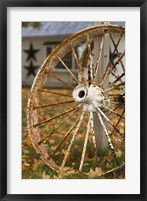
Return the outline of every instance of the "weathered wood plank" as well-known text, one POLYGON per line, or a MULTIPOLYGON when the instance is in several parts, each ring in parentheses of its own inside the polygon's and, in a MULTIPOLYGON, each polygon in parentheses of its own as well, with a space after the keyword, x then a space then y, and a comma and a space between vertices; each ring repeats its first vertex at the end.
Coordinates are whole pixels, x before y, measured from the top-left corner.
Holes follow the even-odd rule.
MULTIPOLYGON (((94 129, 96 145, 97 153, 98 154, 102 152, 106 149, 108 148, 108 141, 106 136, 99 119, 97 115, 98 114, 94 112, 93 116, 94 118, 94 129)), ((106 69, 106 67, 109 61, 109 35, 107 34, 105 34, 104 39, 104 43, 101 58, 99 65, 99 67, 96 75, 94 84, 97 85, 102 77, 106 69)), ((103 36, 99 36, 94 38, 94 49, 95 53, 94 60, 94 66, 96 65, 97 59, 97 55, 99 55, 101 42, 103 36)), ((104 84, 103 86, 104 88, 108 86, 109 83, 108 79, 104 84)), ((104 119, 104 122, 107 128, 107 123, 104 119)))

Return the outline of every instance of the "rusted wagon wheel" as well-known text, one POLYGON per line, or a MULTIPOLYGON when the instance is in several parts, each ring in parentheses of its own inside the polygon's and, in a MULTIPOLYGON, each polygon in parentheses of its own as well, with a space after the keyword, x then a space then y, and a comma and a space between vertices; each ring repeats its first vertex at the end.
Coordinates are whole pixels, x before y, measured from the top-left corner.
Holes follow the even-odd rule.
POLYGON ((73 170, 82 172, 86 172, 86 164, 91 168, 91 163, 95 167, 99 164, 100 160, 98 150, 97 136, 99 131, 95 128, 96 126, 95 120, 98 120, 102 131, 108 142, 108 150, 105 155, 111 155, 115 165, 108 167, 100 174, 103 175, 112 169, 117 169, 124 165, 124 161, 119 162, 118 151, 124 147, 124 138, 125 90, 125 70, 124 59, 125 55, 124 44, 124 34, 125 30, 123 27, 115 25, 98 25, 78 32, 69 37, 54 49, 46 59, 40 69, 35 79, 29 95, 27 117, 29 134, 36 152, 40 155, 41 159, 52 169, 58 172, 73 170), (73 61, 75 68, 73 69, 64 61, 68 53, 72 55, 73 61), (66 70, 64 79, 56 73, 56 69, 60 65, 66 70), (53 79, 59 83, 61 89, 51 89, 50 84, 53 79), (105 51, 104 47, 108 47, 109 56, 105 51), (120 148, 118 150, 118 144, 120 148))

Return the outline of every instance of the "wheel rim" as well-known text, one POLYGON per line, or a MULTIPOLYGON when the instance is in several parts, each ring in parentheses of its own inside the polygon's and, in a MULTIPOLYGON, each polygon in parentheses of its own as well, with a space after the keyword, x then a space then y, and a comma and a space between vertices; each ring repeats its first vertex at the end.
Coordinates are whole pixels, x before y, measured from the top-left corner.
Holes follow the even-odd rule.
MULTIPOLYGON (((40 157, 49 167, 58 172, 73 170, 84 171, 83 166, 86 161, 86 152, 88 143, 93 144, 94 156, 96 163, 98 159, 96 152, 96 145, 94 131, 94 113, 97 115, 108 141, 109 146, 116 163, 116 169, 120 167, 124 166, 124 161, 121 165, 118 161, 114 145, 110 136, 114 133, 124 138, 124 119, 125 107, 124 109, 125 85, 124 77, 125 75, 125 69, 123 61, 125 54, 125 50, 123 50, 120 55, 118 49, 125 31, 123 27, 112 25, 99 25, 81 31, 69 37, 58 46, 54 50, 46 59, 40 69, 35 79, 30 92, 30 96, 28 101, 27 116, 29 134, 33 145, 40 157), (110 38, 113 47, 113 51, 116 55, 116 60, 114 64, 110 59, 103 74, 97 85, 95 81, 99 70, 99 66, 102 55, 102 50, 105 42, 104 38, 107 33, 110 38), (69 75, 73 79, 72 84, 62 79, 53 72, 59 62, 62 64, 69 75), (46 85, 50 78, 54 79, 67 88, 61 92, 47 88, 46 85), (70 52, 72 53, 77 69, 74 73, 66 64, 63 59, 63 57, 70 52), (94 66, 93 63, 93 58, 92 54, 95 54, 93 46, 94 37, 98 37, 101 36, 100 50, 94 66), (82 134, 83 135, 82 152, 77 156, 72 157, 72 151, 82 134), (76 52, 77 45, 86 43, 86 46, 82 53, 83 57, 79 58, 76 52), (59 97, 61 99, 55 103, 51 101, 50 95, 59 97), (105 87, 105 81, 111 76, 113 76, 113 80, 105 87), (48 96, 48 104, 44 104, 42 95, 48 96), (55 115, 52 115, 52 106, 57 108, 55 115), (45 118, 41 116, 41 110, 46 111, 46 116, 45 118), (119 38, 115 42, 113 35, 118 34, 119 38), (73 160, 74 158, 78 161, 67 162, 70 156, 73 160), (121 75, 118 73, 117 64, 121 69, 121 75), (123 132, 120 132, 119 125, 123 125, 122 127, 123 132), (58 143, 51 136, 56 136, 58 143), (66 142, 66 150, 62 149, 66 142), (108 126, 104 125, 106 120, 109 125, 108 126), (109 93, 115 90, 115 94, 109 93), (42 126, 48 125, 47 129, 42 126), (46 135, 42 134, 46 130, 46 135), (61 122, 57 122, 59 118, 61 122), (55 141, 52 145, 51 141, 55 141)), ((101 173, 104 175, 105 171, 101 173)))

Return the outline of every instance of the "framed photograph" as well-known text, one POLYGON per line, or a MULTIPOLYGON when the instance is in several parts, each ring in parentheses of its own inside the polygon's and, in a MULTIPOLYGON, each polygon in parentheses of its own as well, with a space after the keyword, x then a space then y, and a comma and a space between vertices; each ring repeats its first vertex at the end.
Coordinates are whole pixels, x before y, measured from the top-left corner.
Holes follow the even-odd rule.
POLYGON ((1 31, 0 37, 1 51, 0 57, 1 93, 0 105, 1 109, 1 158, 0 178, 1 176, 0 200, 86 200, 110 200, 114 199, 121 200, 146 200, 146 125, 145 121, 146 117, 146 69, 146 1, 76 1, 71 2, 63 1, 15 1, 4 1, 0 2, 1 15, 0 19, 1 31))

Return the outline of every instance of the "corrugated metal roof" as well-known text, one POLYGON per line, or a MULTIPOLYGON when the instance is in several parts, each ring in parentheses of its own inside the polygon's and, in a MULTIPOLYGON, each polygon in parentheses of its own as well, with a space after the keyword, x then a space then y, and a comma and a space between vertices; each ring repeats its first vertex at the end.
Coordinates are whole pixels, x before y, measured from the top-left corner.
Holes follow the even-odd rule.
MULTIPOLYGON (((69 35, 75 32, 77 32, 85 28, 95 25, 95 22, 41 22, 41 28, 37 29, 35 29, 32 27, 22 28, 22 37, 28 37, 43 36, 47 36, 64 35, 69 35)), ((110 23, 117 24, 123 26, 125 25, 125 22, 112 22, 110 23)))

